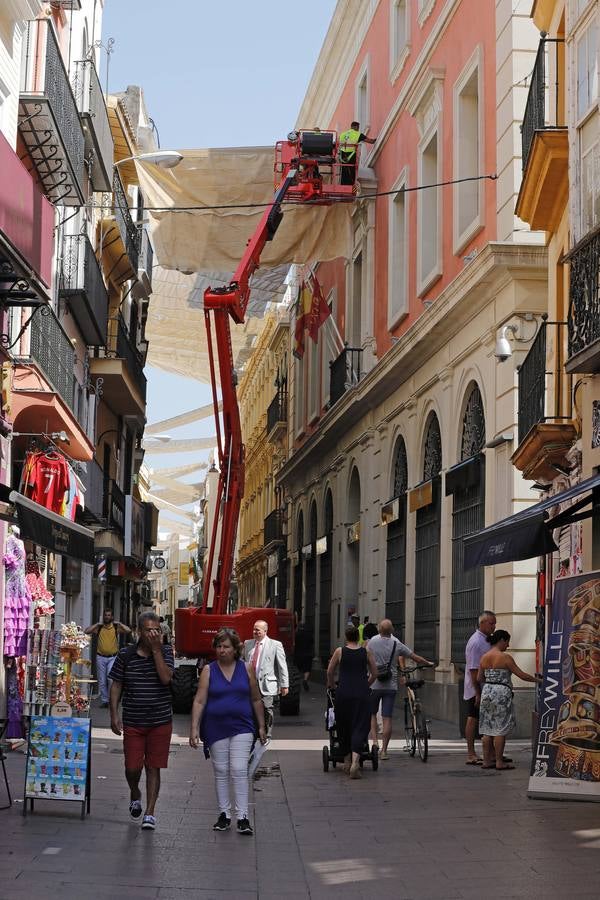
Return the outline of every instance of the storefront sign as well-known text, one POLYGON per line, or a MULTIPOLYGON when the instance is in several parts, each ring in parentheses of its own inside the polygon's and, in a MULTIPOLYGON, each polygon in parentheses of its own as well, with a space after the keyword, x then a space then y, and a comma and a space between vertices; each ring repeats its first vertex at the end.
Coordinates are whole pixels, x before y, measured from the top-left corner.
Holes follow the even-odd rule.
POLYGON ((36 503, 18 492, 12 491, 9 498, 16 506, 18 519, 22 537, 58 554, 69 556, 84 562, 94 563, 94 535, 92 531, 68 520, 36 503))
POLYGON ((88 794, 90 750, 90 720, 81 718, 42 716, 35 716, 31 719, 26 766, 25 799, 25 813, 28 800, 41 799, 48 800, 72 800, 85 803, 88 794))
POLYGON ((600 683, 600 571, 577 576, 559 579, 555 582, 552 607, 552 621, 549 627, 536 749, 533 759, 528 789, 528 796, 567 799, 600 800, 600 711, 597 694, 600 683))

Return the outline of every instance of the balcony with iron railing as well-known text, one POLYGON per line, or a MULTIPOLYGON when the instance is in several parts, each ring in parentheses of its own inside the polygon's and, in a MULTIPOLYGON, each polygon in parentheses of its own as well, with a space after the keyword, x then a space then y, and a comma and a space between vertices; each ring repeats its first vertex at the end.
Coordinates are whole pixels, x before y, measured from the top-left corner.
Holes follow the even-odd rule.
POLYGON ((62 277, 60 284, 60 295, 64 297, 85 341, 88 346, 105 346, 107 337, 108 305, 108 294, 99 264, 90 241, 86 234, 65 236, 63 244, 62 277))
POLYGON ((110 479, 105 481, 103 511, 103 518, 107 522, 109 527, 115 529, 120 532, 124 532, 125 518, 125 496, 116 481, 110 479))
POLYGON ((75 379, 74 375, 75 357, 75 351, 71 341, 63 329, 51 307, 45 307, 37 312, 32 318, 30 326, 30 357, 37 365, 51 386, 60 396, 70 410, 74 411, 74 393, 75 379))
POLYGON ((50 19, 45 18, 27 22, 23 38, 23 44, 19 106, 19 131, 44 191, 51 202, 60 205, 82 205, 84 200, 84 135, 72 90, 50 19))
POLYGON ((353 348, 346 346, 339 356, 330 363, 330 405, 333 406, 348 391, 357 385, 365 373, 361 370, 363 349, 353 348))
POLYGON ((73 82, 75 96, 82 122, 85 140, 85 150, 91 161, 90 170, 91 185, 94 191, 110 192, 112 183, 114 155, 114 145, 106 103, 93 59, 76 61, 73 82))
POLYGON ((138 262, 138 281, 143 287, 146 296, 150 295, 152 291, 153 249, 150 240, 147 228, 141 223, 137 224, 138 234, 139 259, 138 262))
POLYGON ((566 88, 564 42, 563 38, 549 38, 542 32, 530 83, 529 91, 521 130, 523 177, 516 209, 517 215, 536 229, 552 231, 556 228, 567 202, 568 190, 568 131, 566 121, 566 88))
POLYGON ((287 429, 288 401, 287 393, 278 392, 269 405, 267 411, 267 440, 273 443, 277 442, 285 433, 287 429))
POLYGON ((284 540, 282 525, 283 519, 280 510, 276 509, 269 514, 264 520, 263 541, 263 545, 265 549, 276 544, 281 544, 284 540))
POLYGON ((85 498, 84 508, 80 515, 81 519, 84 524, 102 524, 106 521, 105 510, 105 502, 104 498, 105 478, 102 468, 97 461, 94 459, 87 463, 86 471, 80 475, 85 491, 84 500, 85 498))
POLYGON ((138 229, 132 218, 124 188, 119 173, 115 169, 113 180, 113 191, 114 213, 124 247, 134 275, 137 275, 139 256, 139 241, 140 237, 138 229))
POLYGON ((527 355, 518 370, 518 446, 512 457, 512 462, 523 474, 525 478, 546 483, 552 481, 560 470, 568 466, 566 455, 571 448, 576 435, 572 414, 572 378, 563 370, 567 346, 567 322, 551 322, 543 319, 527 355))
POLYGON ((143 371, 144 359, 137 349, 121 315, 117 314, 108 319, 108 336, 106 348, 94 350, 95 355, 90 360, 90 371, 93 381, 112 410, 119 415, 139 415, 145 412, 147 381, 143 371))
POLYGON ((564 259, 570 263, 569 282, 568 356, 565 368, 570 373, 594 374, 600 371, 600 228, 596 228, 580 241, 564 259))

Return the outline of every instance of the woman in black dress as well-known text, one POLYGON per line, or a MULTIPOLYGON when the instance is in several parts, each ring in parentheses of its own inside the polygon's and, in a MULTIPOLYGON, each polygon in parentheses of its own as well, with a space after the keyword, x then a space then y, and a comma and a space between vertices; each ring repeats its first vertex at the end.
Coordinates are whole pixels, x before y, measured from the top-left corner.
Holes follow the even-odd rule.
POLYGON ((339 667, 338 682, 335 697, 335 719, 338 738, 345 757, 344 771, 349 772, 351 778, 360 778, 360 757, 367 741, 370 728, 370 686, 377 677, 377 669, 373 655, 366 649, 360 646, 358 628, 351 624, 345 628, 346 643, 344 648, 337 648, 330 661, 327 671, 327 687, 333 690, 335 686, 335 673, 339 667))

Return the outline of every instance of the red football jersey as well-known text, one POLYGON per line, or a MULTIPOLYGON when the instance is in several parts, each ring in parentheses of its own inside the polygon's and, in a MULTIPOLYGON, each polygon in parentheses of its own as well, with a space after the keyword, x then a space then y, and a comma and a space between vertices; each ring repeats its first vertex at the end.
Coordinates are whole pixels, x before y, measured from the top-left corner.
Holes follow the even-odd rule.
POLYGON ((64 458, 59 456, 39 454, 34 461, 31 470, 28 474, 25 489, 26 495, 39 504, 55 512, 60 513, 65 494, 69 487, 69 481, 68 466, 64 458))

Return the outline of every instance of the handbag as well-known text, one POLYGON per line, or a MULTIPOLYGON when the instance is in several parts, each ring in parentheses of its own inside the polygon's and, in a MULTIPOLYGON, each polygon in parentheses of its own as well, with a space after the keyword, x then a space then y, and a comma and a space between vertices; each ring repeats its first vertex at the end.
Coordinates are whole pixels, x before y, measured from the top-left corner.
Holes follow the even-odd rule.
POLYGON ((386 682, 390 680, 392 676, 392 661, 394 656, 395 650, 395 641, 393 641, 393 645, 391 654, 389 659, 387 663, 382 665, 377 665, 377 680, 381 682, 386 682))

